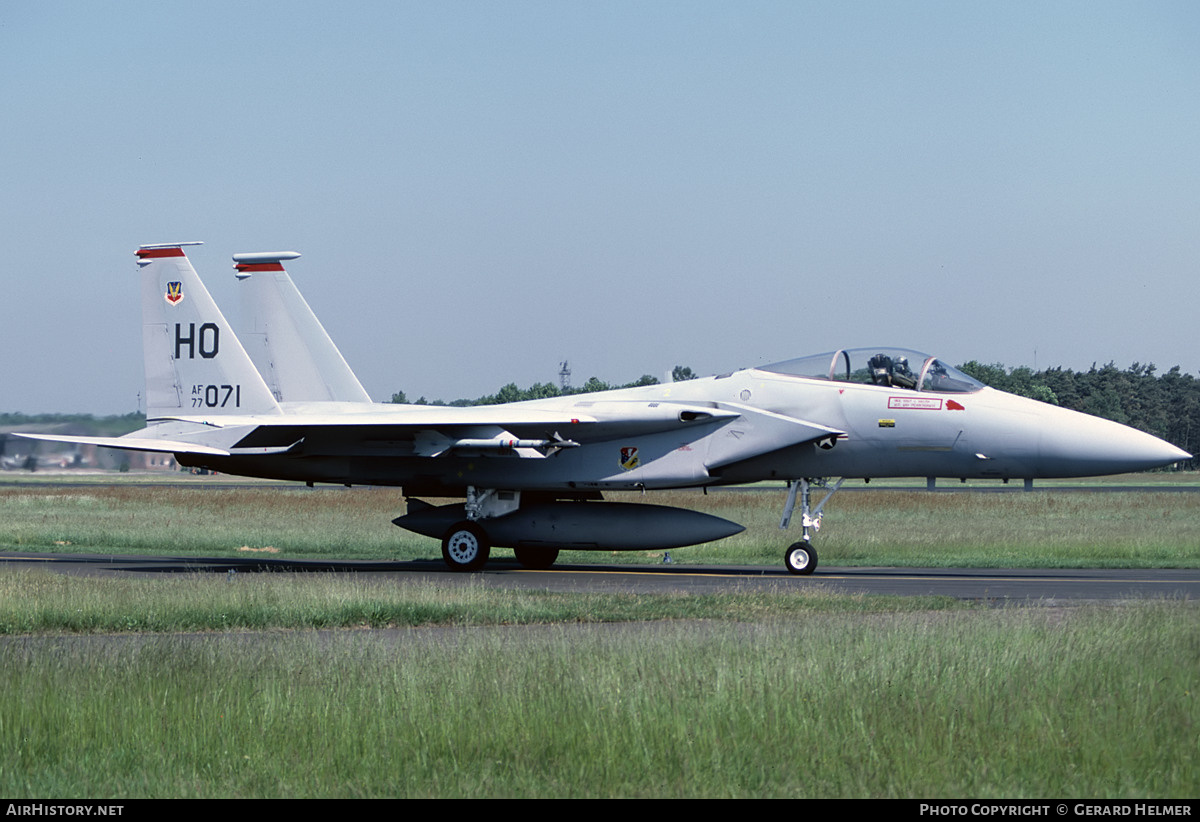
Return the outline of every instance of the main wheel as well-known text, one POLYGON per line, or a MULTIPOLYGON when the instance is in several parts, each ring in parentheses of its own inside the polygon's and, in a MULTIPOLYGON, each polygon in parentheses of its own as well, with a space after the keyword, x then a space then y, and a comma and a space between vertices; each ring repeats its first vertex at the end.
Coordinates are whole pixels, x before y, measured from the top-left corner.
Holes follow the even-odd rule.
POLYGON ((488 560, 490 549, 486 534, 481 527, 471 521, 462 521, 451 527, 442 539, 442 552, 444 561, 453 571, 476 571, 482 569, 488 560))
POLYGON ((811 575, 816 568, 818 563, 817 553, 810 543, 803 541, 792 544, 785 553, 785 565, 790 574, 801 575, 811 575))
POLYGON ((518 547, 513 549, 517 560, 526 569, 540 570, 550 568, 559 556, 559 549, 553 548, 540 548, 518 547))

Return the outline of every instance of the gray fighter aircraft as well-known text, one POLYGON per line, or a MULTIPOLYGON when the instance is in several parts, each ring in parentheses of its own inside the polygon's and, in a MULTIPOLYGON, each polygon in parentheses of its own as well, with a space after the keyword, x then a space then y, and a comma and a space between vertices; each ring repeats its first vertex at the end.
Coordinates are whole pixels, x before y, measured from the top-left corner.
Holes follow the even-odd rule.
MULTIPOLYGON (((121 437, 23 436, 174 454, 179 463, 239 475, 301 481, 402 486, 409 512, 393 521, 403 528, 441 539, 444 560, 454 570, 477 570, 486 564, 491 546, 512 548, 524 566, 547 567, 562 548, 606 550, 673 548, 722 538, 743 530, 739 524, 685 509, 602 501, 603 490, 649 490, 785 480, 790 488, 780 527, 786 527, 799 504, 803 537, 785 550, 785 565, 792 574, 812 574, 818 559, 811 541, 825 504, 846 478, 925 477, 1023 479, 1113 474, 1164 466, 1191 456, 1175 446, 1126 426, 991 389, 934 357, 901 349, 842 350, 692 381, 492 406, 460 408, 381 404, 308 396, 277 400, 184 255, 187 242, 139 247, 148 407, 146 429, 121 437), (464 496, 466 503, 433 507, 420 496, 464 496), (815 507, 809 494, 831 477, 840 477, 815 507)), ((281 266, 282 255, 240 255, 239 265, 281 266)), ((319 373, 333 360, 291 353, 289 368, 310 362, 319 373)))

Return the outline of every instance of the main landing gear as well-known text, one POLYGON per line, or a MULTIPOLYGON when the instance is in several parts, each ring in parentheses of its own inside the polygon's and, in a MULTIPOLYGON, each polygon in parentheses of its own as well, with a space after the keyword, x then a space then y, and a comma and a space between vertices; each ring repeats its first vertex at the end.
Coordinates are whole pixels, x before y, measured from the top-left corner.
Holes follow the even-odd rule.
MULTIPOLYGON (((457 522, 447 530, 442 539, 442 556, 450 570, 467 572, 480 571, 489 559, 491 543, 482 521, 514 512, 520 507, 520 492, 471 488, 467 492, 465 508, 467 519, 457 522)), ((559 555, 559 549, 540 547, 515 547, 514 552, 517 560, 525 568, 533 570, 543 570, 551 567, 559 555)))
POLYGON ((468 487, 464 506, 467 519, 454 524, 445 533, 442 540, 442 556, 452 571, 480 571, 488 561, 491 544, 486 532, 479 520, 512 512, 520 506, 520 492, 500 492, 495 489, 479 489, 468 487))
MULTIPOLYGON (((445 562, 451 570, 469 572, 481 570, 487 562, 490 554, 490 541, 482 526, 465 519, 451 527, 442 539, 442 555, 445 562)), ((550 568, 559 556, 559 549, 538 547, 517 547, 513 549, 517 560, 524 568, 532 570, 544 570, 550 568)))
POLYGON ((476 571, 483 568, 490 556, 490 545, 486 534, 481 527, 470 521, 462 521, 451 527, 444 536, 442 542, 442 553, 444 561, 453 571, 476 571))
POLYGON ((815 479, 803 478, 789 482, 789 492, 779 529, 787 529, 799 497, 801 508, 802 539, 789 546, 785 553, 784 562, 789 573, 800 575, 811 575, 818 565, 818 556, 811 543, 812 533, 819 530, 824 506, 836 491, 840 488, 845 479, 838 479, 815 508, 810 508, 810 492, 812 485, 823 488, 829 487, 827 479, 815 479))

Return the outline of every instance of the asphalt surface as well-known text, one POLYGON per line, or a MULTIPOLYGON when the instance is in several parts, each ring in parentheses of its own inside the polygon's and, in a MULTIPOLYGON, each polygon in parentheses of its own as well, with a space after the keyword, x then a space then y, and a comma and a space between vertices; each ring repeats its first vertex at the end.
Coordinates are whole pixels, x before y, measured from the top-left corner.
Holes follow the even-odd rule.
POLYGON ((1087 602, 1116 602, 1133 599, 1200 599, 1200 569, 990 569, 968 568, 856 568, 820 567, 812 577, 792 576, 779 566, 603 565, 557 565, 547 571, 528 571, 506 557, 494 558, 483 572, 471 574, 450 572, 441 561, 356 561, 285 560, 256 557, 222 558, 0 552, 0 571, 36 567, 58 573, 94 576, 160 578, 182 574, 227 575, 269 573, 320 573, 353 574, 400 581, 422 580, 442 584, 479 584, 499 588, 525 588, 572 592, 703 593, 820 588, 844 592, 906 596, 941 595, 982 602, 1056 605, 1087 602))

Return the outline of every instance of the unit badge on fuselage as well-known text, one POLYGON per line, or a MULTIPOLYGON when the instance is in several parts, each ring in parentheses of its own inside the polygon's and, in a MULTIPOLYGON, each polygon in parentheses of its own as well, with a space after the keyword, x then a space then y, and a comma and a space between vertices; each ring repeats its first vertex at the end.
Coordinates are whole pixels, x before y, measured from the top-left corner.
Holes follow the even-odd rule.
POLYGON ((620 467, 624 470, 629 471, 637 468, 639 464, 638 451, 637 447, 626 446, 620 448, 620 467))

